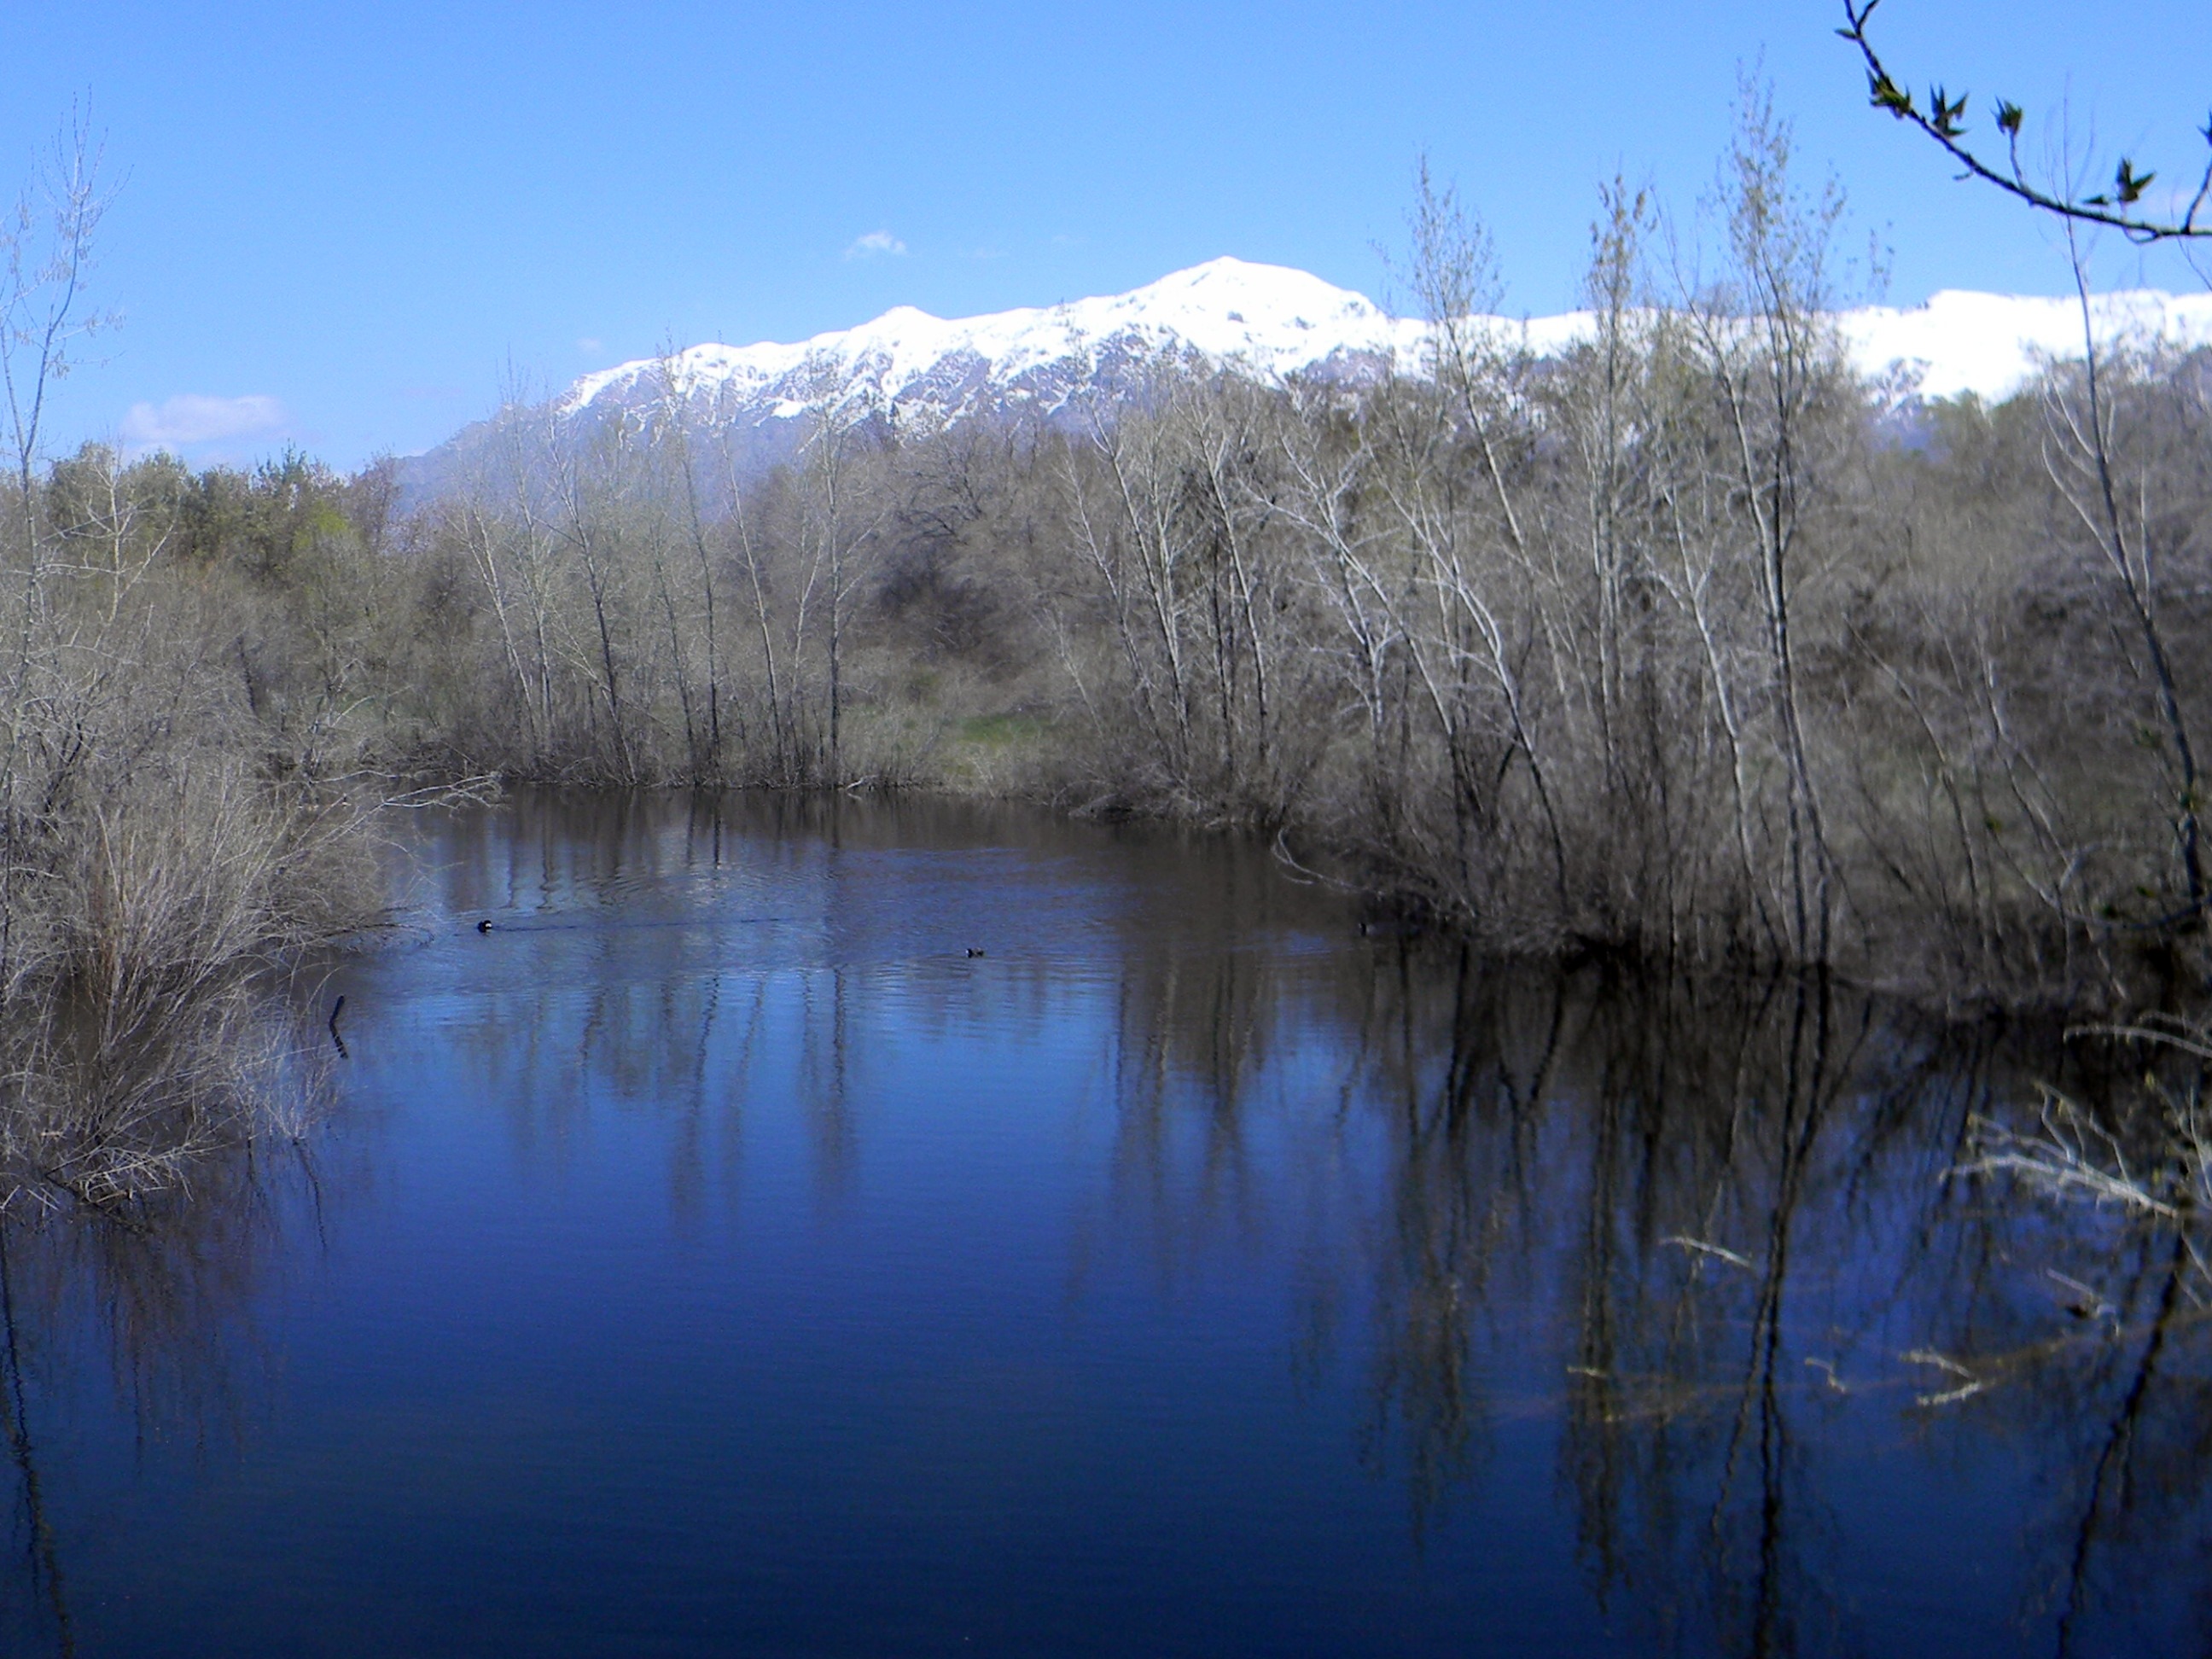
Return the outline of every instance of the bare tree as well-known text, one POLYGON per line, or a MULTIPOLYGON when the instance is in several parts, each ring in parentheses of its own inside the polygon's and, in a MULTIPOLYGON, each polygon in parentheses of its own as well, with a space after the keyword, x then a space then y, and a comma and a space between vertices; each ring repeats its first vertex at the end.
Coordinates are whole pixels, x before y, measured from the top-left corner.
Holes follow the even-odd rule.
POLYGON ((19 842, 24 831, 21 789, 47 545, 34 474, 42 458, 47 396, 73 366, 75 348, 108 320, 85 304, 98 228, 112 197, 101 179, 103 149, 85 112, 75 109, 39 159, 0 235, 0 387, 7 400, 15 530, 8 553, 14 564, 14 647, 7 671, 4 752, 0 754, 0 998, 10 987, 15 897, 22 860, 19 842))
POLYGON ((1820 404, 1845 377, 1840 343, 1822 313, 1832 302, 1831 240, 1844 209, 1840 188, 1832 184, 1814 200, 1801 198, 1792 175, 1792 136, 1773 112, 1771 90, 1747 80, 1742 84, 1737 130, 1723 166, 1724 211, 1731 266, 1731 282, 1690 310, 1725 422, 1733 501, 1751 539, 1765 623, 1769 672, 1781 756, 1785 766, 1790 946, 1801 961, 1826 961, 1836 900, 1834 866, 1807 737, 1795 615, 1804 554, 1802 545, 1814 460, 1809 447, 1820 404))

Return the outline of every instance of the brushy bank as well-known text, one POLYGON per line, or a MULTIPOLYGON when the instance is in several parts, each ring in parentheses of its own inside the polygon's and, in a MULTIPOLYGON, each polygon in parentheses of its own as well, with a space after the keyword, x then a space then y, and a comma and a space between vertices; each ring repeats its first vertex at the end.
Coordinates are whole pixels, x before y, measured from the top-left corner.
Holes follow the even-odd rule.
POLYGON ((0 1195, 9 1207, 70 1200, 112 1208, 174 1181, 206 1150, 260 1132, 294 1100, 293 1048, 262 983, 271 969, 374 919, 382 897, 365 832, 375 788, 276 745, 289 734, 264 717, 223 656, 237 642, 225 586, 178 557, 182 495, 164 496, 160 467, 126 476, 100 456, 79 456, 0 503, 13 534, 0 605, 0 1195))

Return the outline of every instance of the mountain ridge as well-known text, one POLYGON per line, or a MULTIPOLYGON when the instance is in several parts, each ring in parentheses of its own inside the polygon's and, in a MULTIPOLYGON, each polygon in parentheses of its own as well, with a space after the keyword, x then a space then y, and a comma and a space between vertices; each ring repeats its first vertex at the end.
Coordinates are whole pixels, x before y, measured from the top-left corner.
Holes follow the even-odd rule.
MULTIPOLYGON (((942 425, 992 412, 1054 417, 1082 398, 1115 392, 1164 361, 1207 364, 1277 383, 1297 374, 1365 385, 1389 372, 1420 373, 1430 328, 1303 270, 1222 257, 1122 294, 946 320, 904 305, 860 325, 794 343, 700 343, 661 357, 636 359, 580 377, 549 403, 556 421, 568 424, 676 395, 688 424, 736 434, 741 466, 757 471, 795 452, 809 410, 861 401, 871 414, 942 425)), ((1996 402, 2021 388, 2045 359, 2080 355, 2082 320, 2078 300, 1942 290, 1917 307, 1860 307, 1833 313, 1855 365, 1902 400, 1974 395, 1996 402)), ((2184 350, 2212 345, 2212 297, 2133 289, 2094 297, 2091 312, 2101 333, 2145 336, 2184 350)), ((1540 317, 1470 319, 1540 357, 1559 354, 1593 332, 1593 313, 1578 311, 1540 317)), ((431 479, 452 473, 490 422, 477 422, 416 459, 431 479)))

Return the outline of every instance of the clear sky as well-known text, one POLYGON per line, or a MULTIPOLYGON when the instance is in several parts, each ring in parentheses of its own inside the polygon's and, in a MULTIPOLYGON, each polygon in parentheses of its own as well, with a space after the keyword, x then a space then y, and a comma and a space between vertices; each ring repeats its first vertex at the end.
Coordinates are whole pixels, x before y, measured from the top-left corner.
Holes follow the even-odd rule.
MULTIPOLYGON (((1220 253, 1296 265, 1379 298, 1422 149, 1492 227, 1514 311, 1542 313, 1573 304, 1598 180, 1621 167, 1687 210, 1724 143, 1738 64, 1762 62, 1811 167, 1842 177, 1863 231, 1881 234, 1894 254, 1887 298, 1910 303, 1943 286, 2058 292, 2065 266, 2031 215, 1950 179, 1934 151, 1869 110, 1834 0, 1301 4, 757 4, 112 3, 95 0, 0 0, 0 184, 11 189, 74 98, 89 97, 120 191, 104 228, 95 297, 125 322, 64 389, 52 435, 186 439, 194 459, 245 459, 292 441, 342 465, 425 447, 493 406, 507 364, 546 384, 676 343, 802 338, 907 302, 952 316, 1125 289, 1220 253)), ((2040 117, 2069 100, 2075 124, 2175 181, 2205 155, 2191 129, 2212 105, 2212 7, 2203 0, 1885 0, 1883 40, 1913 80, 2008 95, 2040 117)), ((2186 270, 2152 266, 2151 282, 2181 287, 2186 270)))

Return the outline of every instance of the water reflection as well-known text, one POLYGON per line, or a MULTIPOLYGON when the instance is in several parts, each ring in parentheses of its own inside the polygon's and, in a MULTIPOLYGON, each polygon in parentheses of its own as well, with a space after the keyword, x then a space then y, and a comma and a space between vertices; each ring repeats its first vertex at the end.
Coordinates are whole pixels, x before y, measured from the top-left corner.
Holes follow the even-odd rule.
POLYGON ((185 1188, 145 1195, 127 1211, 15 1211, 0 1218, 0 1411, 4 1411, 11 1495, 0 1552, 16 1569, 0 1577, 0 1651, 78 1653, 77 1531, 84 1517, 132 1501, 131 1488, 150 1460, 224 1458, 246 1441, 267 1407, 273 1359, 254 1316, 273 1282, 313 1259, 323 1181, 306 1146, 237 1147, 198 1161, 185 1188))
MULTIPOLYGON (((1491 962, 1419 939, 1361 938, 1348 907, 1234 844, 929 802, 537 799, 411 828, 397 875, 420 939, 347 968, 349 1109, 310 1164, 255 1152, 225 1163, 138 1230, 0 1225, 0 1307, 16 1493, 7 1618, 11 1650, 123 1652, 148 1628, 185 1653, 314 1630, 318 1651, 377 1651, 331 1634, 371 1544, 319 1545, 317 1588, 257 1626, 143 1573, 165 1540, 161 1498, 216 1486, 203 1555, 280 1547, 225 1472, 267 1442, 344 1465, 315 1490, 370 1535, 386 1507, 374 1419, 324 1425, 271 1352, 334 1352, 401 1394, 539 1401, 534 1383, 621 1405, 550 1474, 524 1443, 533 1404, 447 1425, 467 1458, 514 1458, 499 1523, 524 1539, 468 1581, 488 1606, 557 1605, 544 1650, 616 1651, 642 1631, 675 1652, 773 1648, 788 1615, 817 1650, 948 1650, 963 1618, 1014 1650, 1357 1648, 1379 1612, 1402 1651, 2097 1652, 2175 1650, 2208 1639, 2205 1286, 2177 1234, 1960 1176, 1976 1118, 2018 1112, 2081 1061, 2051 1033, 1948 1027, 1818 981, 1658 981, 1491 962), (563 1538, 580 1493, 619 1511, 629 1490, 720 1546, 663 1615, 684 1546, 638 1521, 621 1613, 579 1589, 563 1538), (1134 1531, 1085 1528, 1124 1509, 1208 1560, 1189 1581, 1134 1531), (757 1501, 787 1517, 781 1543, 713 1517, 757 1501), (1255 1484, 1233 1497, 1192 1473, 1219 1465, 1255 1484), (358 1358, 398 1332, 410 1364, 358 1358), (1514 1559, 1510 1615, 1485 1562, 1514 1559), (325 1270, 343 1293, 285 1297, 325 1270), (945 1557, 901 1528, 968 1540, 945 1557)), ((409 1496, 473 1517, 493 1500, 469 1484, 409 1496)), ((453 1627, 422 1628, 420 1650, 499 1651, 453 1627)))

